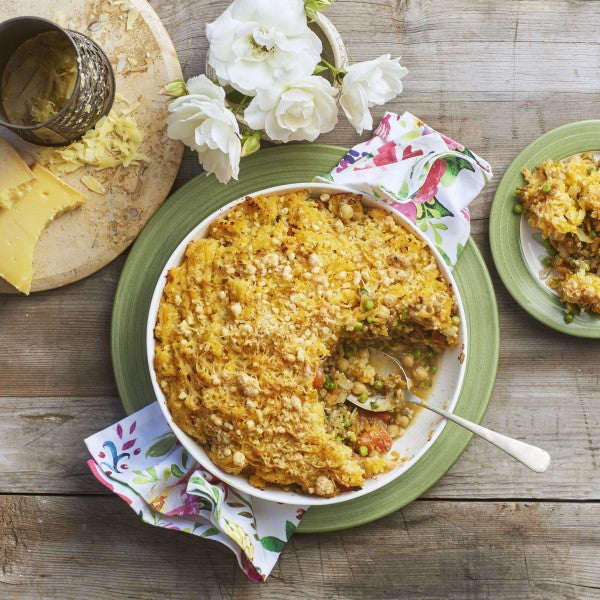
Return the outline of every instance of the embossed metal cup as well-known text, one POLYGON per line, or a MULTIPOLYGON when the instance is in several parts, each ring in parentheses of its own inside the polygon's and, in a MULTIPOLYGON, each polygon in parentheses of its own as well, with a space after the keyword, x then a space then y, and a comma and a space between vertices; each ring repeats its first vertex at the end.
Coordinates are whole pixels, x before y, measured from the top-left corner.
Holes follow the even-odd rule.
MULTIPOLYGON (((77 57, 77 74, 74 89, 69 99, 57 114, 43 122, 30 125, 13 124, 7 116, 0 101, 0 124, 31 143, 47 146, 59 146, 68 144, 82 136, 110 111, 114 100, 115 86, 114 74, 110 63, 104 52, 93 40, 78 32, 64 29, 51 21, 36 17, 25 16, 11 19, 0 23, 0 82, 10 59, 19 46, 36 35, 47 32, 59 32, 75 50, 77 57)), ((0 88, 0 99, 3 92, 0 88)))

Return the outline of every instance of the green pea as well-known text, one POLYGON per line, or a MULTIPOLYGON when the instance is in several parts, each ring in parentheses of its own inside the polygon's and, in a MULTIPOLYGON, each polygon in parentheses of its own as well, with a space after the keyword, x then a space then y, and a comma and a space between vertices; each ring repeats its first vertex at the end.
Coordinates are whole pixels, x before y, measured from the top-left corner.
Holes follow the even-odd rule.
POLYGON ((370 324, 374 322, 375 321, 374 317, 370 316, 367 316, 365 320, 366 320, 366 322, 370 324))
POLYGON ((427 389, 431 387, 431 383, 429 380, 425 380, 418 386, 422 389, 427 389))
POLYGON ((542 190, 544 193, 548 193, 551 191, 552 187, 550 183, 548 182, 547 182, 542 186, 542 190))
POLYGON ((356 322, 354 326, 354 330, 357 331, 358 331, 362 330, 364 326, 362 322, 356 322))
POLYGON ((375 306, 375 303, 370 299, 364 299, 362 305, 364 309, 364 310, 369 311, 373 310, 375 306))
POLYGON ((584 270, 584 271, 588 272, 590 271, 590 267, 589 263, 583 261, 582 266, 584 270))
POLYGON ((564 318, 565 323, 569 324, 573 321, 575 316, 573 312, 570 311, 565 313, 564 318))
POLYGON ((592 166, 588 168, 588 174, 591 174, 597 171, 596 167, 592 166))
POLYGON ((342 442, 343 440, 342 436, 338 434, 336 434, 334 439, 338 442, 342 442))
POLYGON ((433 365, 429 367, 429 371, 432 375, 433 374, 437 373, 437 367, 434 365, 433 365))
POLYGON ((429 359, 433 358, 434 354, 434 352, 432 348, 428 347, 426 347, 424 354, 425 358, 429 359))
POLYGON ((591 230, 588 235, 590 238, 591 239, 595 239, 597 236, 597 234, 595 230, 591 230))
POLYGON ((541 261, 544 266, 548 267, 552 264, 552 260, 550 257, 546 257, 541 261))
POLYGON ((367 401, 369 397, 368 393, 366 392, 362 392, 359 396, 358 398, 359 402, 363 403, 367 401))
POLYGON ((416 348, 411 351, 412 356, 416 359, 421 357, 421 353, 420 349, 416 348))
POLYGON ((523 211, 523 206, 520 204, 515 204, 513 207, 513 212, 516 214, 521 214, 523 211))
POLYGON ((454 315, 451 320, 453 325, 454 325, 458 326, 461 322, 461 320, 459 316, 458 315, 454 315))
POLYGON ((379 390, 381 390, 383 386, 383 382, 380 380, 375 380, 373 384, 374 389, 379 390))
POLYGON ((351 423, 351 418, 350 416, 346 416, 343 420, 343 424, 346 428, 350 427, 351 423))
POLYGON ((333 391, 337 388, 337 384, 334 382, 329 374, 325 374, 325 380, 323 386, 323 388, 329 391, 333 391))
POLYGON ((358 451, 360 455, 364 457, 368 456, 369 452, 367 447, 363 445, 359 447, 358 451))
POLYGON ((400 314, 400 320, 405 321, 408 317, 408 313, 407 309, 403 309, 400 314))
POLYGON ((548 253, 552 256, 556 256, 560 253, 554 247, 550 246, 549 250, 548 248, 548 253))

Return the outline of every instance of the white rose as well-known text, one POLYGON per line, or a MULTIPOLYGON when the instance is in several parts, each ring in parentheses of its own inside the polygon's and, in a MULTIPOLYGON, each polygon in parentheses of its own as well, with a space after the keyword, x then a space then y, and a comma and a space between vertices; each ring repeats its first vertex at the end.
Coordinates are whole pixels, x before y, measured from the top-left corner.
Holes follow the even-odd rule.
POLYGON ((390 60, 390 53, 373 60, 357 63, 350 66, 343 79, 340 103, 347 117, 360 135, 364 129, 372 130, 373 122, 369 107, 376 105, 382 105, 399 95, 403 89, 401 79, 408 73, 407 69, 399 64, 400 57, 390 60))
POLYGON ((204 74, 187 81, 187 95, 179 97, 168 105, 170 114, 167 118, 167 135, 173 139, 180 140, 198 153, 199 160, 207 173, 214 173, 220 182, 227 183, 230 178, 238 179, 241 148, 239 125, 233 113, 225 107, 225 93, 223 89, 211 82, 204 74))
POLYGON ((303 80, 287 82, 282 85, 268 89, 260 89, 245 111, 244 119, 251 128, 258 130, 264 130, 270 139, 284 142, 302 140, 314 141, 321 134, 332 130, 336 126, 338 109, 334 98, 338 92, 325 78, 317 76, 310 76, 303 80))
POLYGON ((308 28, 303 0, 287 0, 281 3, 270 0, 235 0, 220 17, 205 27, 209 45, 208 62, 215 71, 221 83, 230 85, 244 94, 254 95, 257 89, 271 87, 277 79, 300 78, 311 74, 320 59, 322 45, 317 35, 308 28))

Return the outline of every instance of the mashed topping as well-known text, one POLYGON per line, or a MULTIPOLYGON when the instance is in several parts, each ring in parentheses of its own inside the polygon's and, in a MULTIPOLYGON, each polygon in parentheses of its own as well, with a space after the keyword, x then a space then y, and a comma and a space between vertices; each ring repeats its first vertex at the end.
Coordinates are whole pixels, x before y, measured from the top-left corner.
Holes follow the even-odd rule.
POLYGON ((558 294, 569 310, 576 308, 600 313, 600 175, 596 161, 587 153, 563 163, 548 160, 533 171, 522 170, 527 185, 517 190, 517 195, 527 213, 528 221, 533 228, 539 230, 548 245, 549 255, 543 262, 554 269, 554 276, 548 279, 548 283, 558 294))
MULTIPOLYGON (((305 492, 331 497, 343 490, 363 486, 366 477, 392 469, 398 457, 388 456, 389 445, 372 444, 366 455, 338 434, 333 419, 345 420, 327 399, 339 384, 323 378, 323 369, 340 357, 341 348, 374 342, 422 346, 433 354, 458 343, 458 328, 454 295, 429 249, 383 209, 364 209, 358 196, 342 194, 314 199, 305 191, 280 196, 272 195, 247 199, 211 225, 208 237, 189 243, 182 265, 169 271, 155 329, 155 369, 175 422, 203 445, 211 460, 226 472, 247 475, 251 484, 262 488, 268 483, 301 488, 305 492)), ((364 421, 362 430, 349 426, 354 435, 381 428, 379 419, 356 415, 364 421)), ((401 423, 408 424, 407 415, 400 415, 401 423)))

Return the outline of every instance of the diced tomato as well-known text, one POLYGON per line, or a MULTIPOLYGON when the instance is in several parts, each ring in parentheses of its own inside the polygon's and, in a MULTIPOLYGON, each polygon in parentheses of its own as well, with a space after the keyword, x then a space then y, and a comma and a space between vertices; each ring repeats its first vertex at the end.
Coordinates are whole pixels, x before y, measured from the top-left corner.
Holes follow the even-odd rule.
POLYGON ((316 389, 322 389, 325 380, 325 376, 323 370, 319 368, 313 381, 313 387, 316 389))
POLYGON ((369 453, 375 450, 381 453, 386 453, 391 449, 393 442, 391 437, 383 427, 377 427, 362 433, 355 444, 355 449, 358 451, 359 446, 367 446, 369 453))

